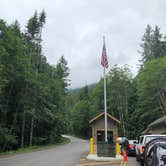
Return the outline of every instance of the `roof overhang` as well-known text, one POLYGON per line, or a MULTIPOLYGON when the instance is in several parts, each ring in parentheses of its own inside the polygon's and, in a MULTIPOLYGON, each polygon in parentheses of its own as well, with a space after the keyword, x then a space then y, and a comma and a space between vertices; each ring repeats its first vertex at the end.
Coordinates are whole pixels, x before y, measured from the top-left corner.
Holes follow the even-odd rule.
MULTIPOLYGON (((90 124, 94 123, 96 121, 104 115, 104 112, 102 112, 102 113, 98 115, 89 121, 90 124)), ((107 113, 107 117, 114 121, 115 122, 119 124, 121 124, 121 122, 117 119, 111 115, 107 113)))

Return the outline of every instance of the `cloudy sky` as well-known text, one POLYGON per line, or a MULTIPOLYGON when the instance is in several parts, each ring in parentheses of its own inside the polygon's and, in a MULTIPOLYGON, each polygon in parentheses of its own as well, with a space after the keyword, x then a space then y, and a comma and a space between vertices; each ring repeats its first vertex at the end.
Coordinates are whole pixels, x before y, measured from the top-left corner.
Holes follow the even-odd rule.
POLYGON ((139 45, 147 23, 153 26, 158 25, 161 29, 162 33, 166 34, 166 0, 0 0, 0 18, 5 19, 8 24, 12 23, 16 18, 20 23, 23 30, 24 30, 27 21, 33 14, 36 9, 39 13, 43 8, 46 12, 47 16, 47 21, 43 33, 43 51, 49 63, 55 65, 62 54, 67 59, 70 70, 71 87, 73 88, 96 82, 102 77, 102 68, 100 63, 102 48, 102 35, 106 36, 106 42, 107 54, 110 66, 109 68, 116 64, 121 66, 127 64, 128 64, 134 74, 136 74, 138 61, 140 58, 138 51, 140 49, 139 45))

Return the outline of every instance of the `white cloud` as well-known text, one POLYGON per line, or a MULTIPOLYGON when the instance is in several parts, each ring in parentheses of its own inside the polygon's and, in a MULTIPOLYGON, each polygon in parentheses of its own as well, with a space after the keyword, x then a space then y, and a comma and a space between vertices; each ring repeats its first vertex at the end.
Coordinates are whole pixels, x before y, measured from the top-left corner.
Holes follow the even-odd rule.
POLYGON ((4 19, 9 23, 13 22, 15 19, 19 20, 24 30, 26 22, 33 14, 35 10, 42 11, 40 10, 45 9, 47 16, 47 22, 43 31, 43 50, 50 64, 56 64, 61 55, 64 55, 68 62, 71 72, 70 78, 72 82, 72 87, 77 87, 98 81, 102 75, 102 69, 100 62, 102 47, 102 36, 106 35, 106 42, 108 57, 111 67, 115 64, 123 65, 128 64, 131 68, 132 72, 136 74, 138 61, 141 57, 138 53, 139 47, 144 30, 147 24, 155 25, 159 25, 162 33, 166 34, 166 24, 165 20, 166 12, 166 0, 140 0, 138 1, 128 0, 69 0, 71 1, 63 0, 6 0, 4 1, 0 1, 1 10, 0 11, 0 18, 4 19))

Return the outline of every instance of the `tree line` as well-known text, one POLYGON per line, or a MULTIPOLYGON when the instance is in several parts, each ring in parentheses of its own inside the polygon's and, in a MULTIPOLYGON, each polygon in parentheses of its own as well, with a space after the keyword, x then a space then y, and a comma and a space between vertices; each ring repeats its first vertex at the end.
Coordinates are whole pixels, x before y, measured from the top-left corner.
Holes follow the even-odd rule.
MULTIPOLYGON (((70 81, 68 77, 70 71, 63 55, 55 66, 49 64, 45 56, 42 51, 42 33, 46 20, 46 13, 43 11, 39 13, 35 12, 33 16, 28 21, 23 32, 17 20, 9 26, 4 20, 0 19, 0 111, 0 151, 4 151, 29 146, 60 142, 62 140, 61 133, 68 133, 87 138, 90 136, 90 131, 89 120, 104 110, 103 78, 98 83, 78 89, 74 92, 70 92, 68 88, 70 81)), ((166 114, 166 37, 160 31, 158 25, 154 29, 148 25, 143 36, 140 52, 142 56, 140 63, 140 68, 138 73, 134 78, 127 64, 121 68, 117 65, 111 68, 107 75, 107 102, 108 112, 121 121, 121 125, 119 129, 119 135, 134 138, 145 129, 150 122, 161 116, 166 114)))
MULTIPOLYGON (((111 68, 106 77, 107 79, 107 111, 121 121, 121 124, 119 128, 119 136, 126 136, 131 139, 135 139, 140 133, 146 129, 147 125, 156 119, 166 114, 166 36, 160 33, 160 29, 157 25, 153 28, 149 25, 146 26, 145 32, 142 38, 142 43, 140 44, 141 50, 140 49, 141 58, 139 62, 140 66, 138 73, 134 78, 131 72, 127 65, 120 67, 116 65, 111 68)), ((91 132, 89 124, 89 120, 103 111, 104 109, 103 78, 92 88, 88 88, 88 86, 83 87, 79 92, 68 95, 68 105, 69 115, 71 120, 70 131, 75 134, 84 137, 89 137, 91 132)))
POLYGON ((59 60, 55 66, 48 64, 47 60, 42 51, 42 33, 46 20, 46 15, 45 10, 39 13, 35 12, 33 16, 28 21, 24 33, 21 29, 18 20, 9 26, 4 20, 0 19, 0 92, 0 151, 15 149, 28 146, 60 142, 61 140, 61 135, 66 129, 67 124, 65 119, 66 115, 65 101, 66 95, 66 90, 70 82, 67 78, 69 74, 69 70, 67 63, 63 55, 59 60))

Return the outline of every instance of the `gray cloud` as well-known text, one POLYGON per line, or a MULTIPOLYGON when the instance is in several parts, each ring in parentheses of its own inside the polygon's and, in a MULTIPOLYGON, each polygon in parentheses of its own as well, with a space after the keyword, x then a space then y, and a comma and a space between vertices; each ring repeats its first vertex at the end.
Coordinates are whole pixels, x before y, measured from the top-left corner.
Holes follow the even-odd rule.
POLYGON ((128 0, 69 0, 71 1, 64 0, 8 0, 1 0, 0 3, 1 8, 0 13, 0 18, 4 19, 9 23, 13 22, 16 18, 21 24, 23 30, 27 20, 36 10, 40 11, 44 8, 47 14, 47 22, 43 31, 43 50, 50 64, 56 64, 61 55, 64 55, 68 62, 71 72, 70 78, 71 80, 71 87, 77 87, 98 81, 102 75, 102 69, 100 62, 102 47, 102 36, 106 35, 106 43, 108 58, 110 66, 117 64, 121 65, 128 64, 131 68, 132 72, 136 75, 137 70, 136 66, 140 57, 138 53, 139 47, 144 30, 147 24, 149 24, 153 26, 157 24, 161 27, 161 32, 166 34, 166 24, 165 20, 166 12, 166 0, 140 0, 138 1, 128 0))

